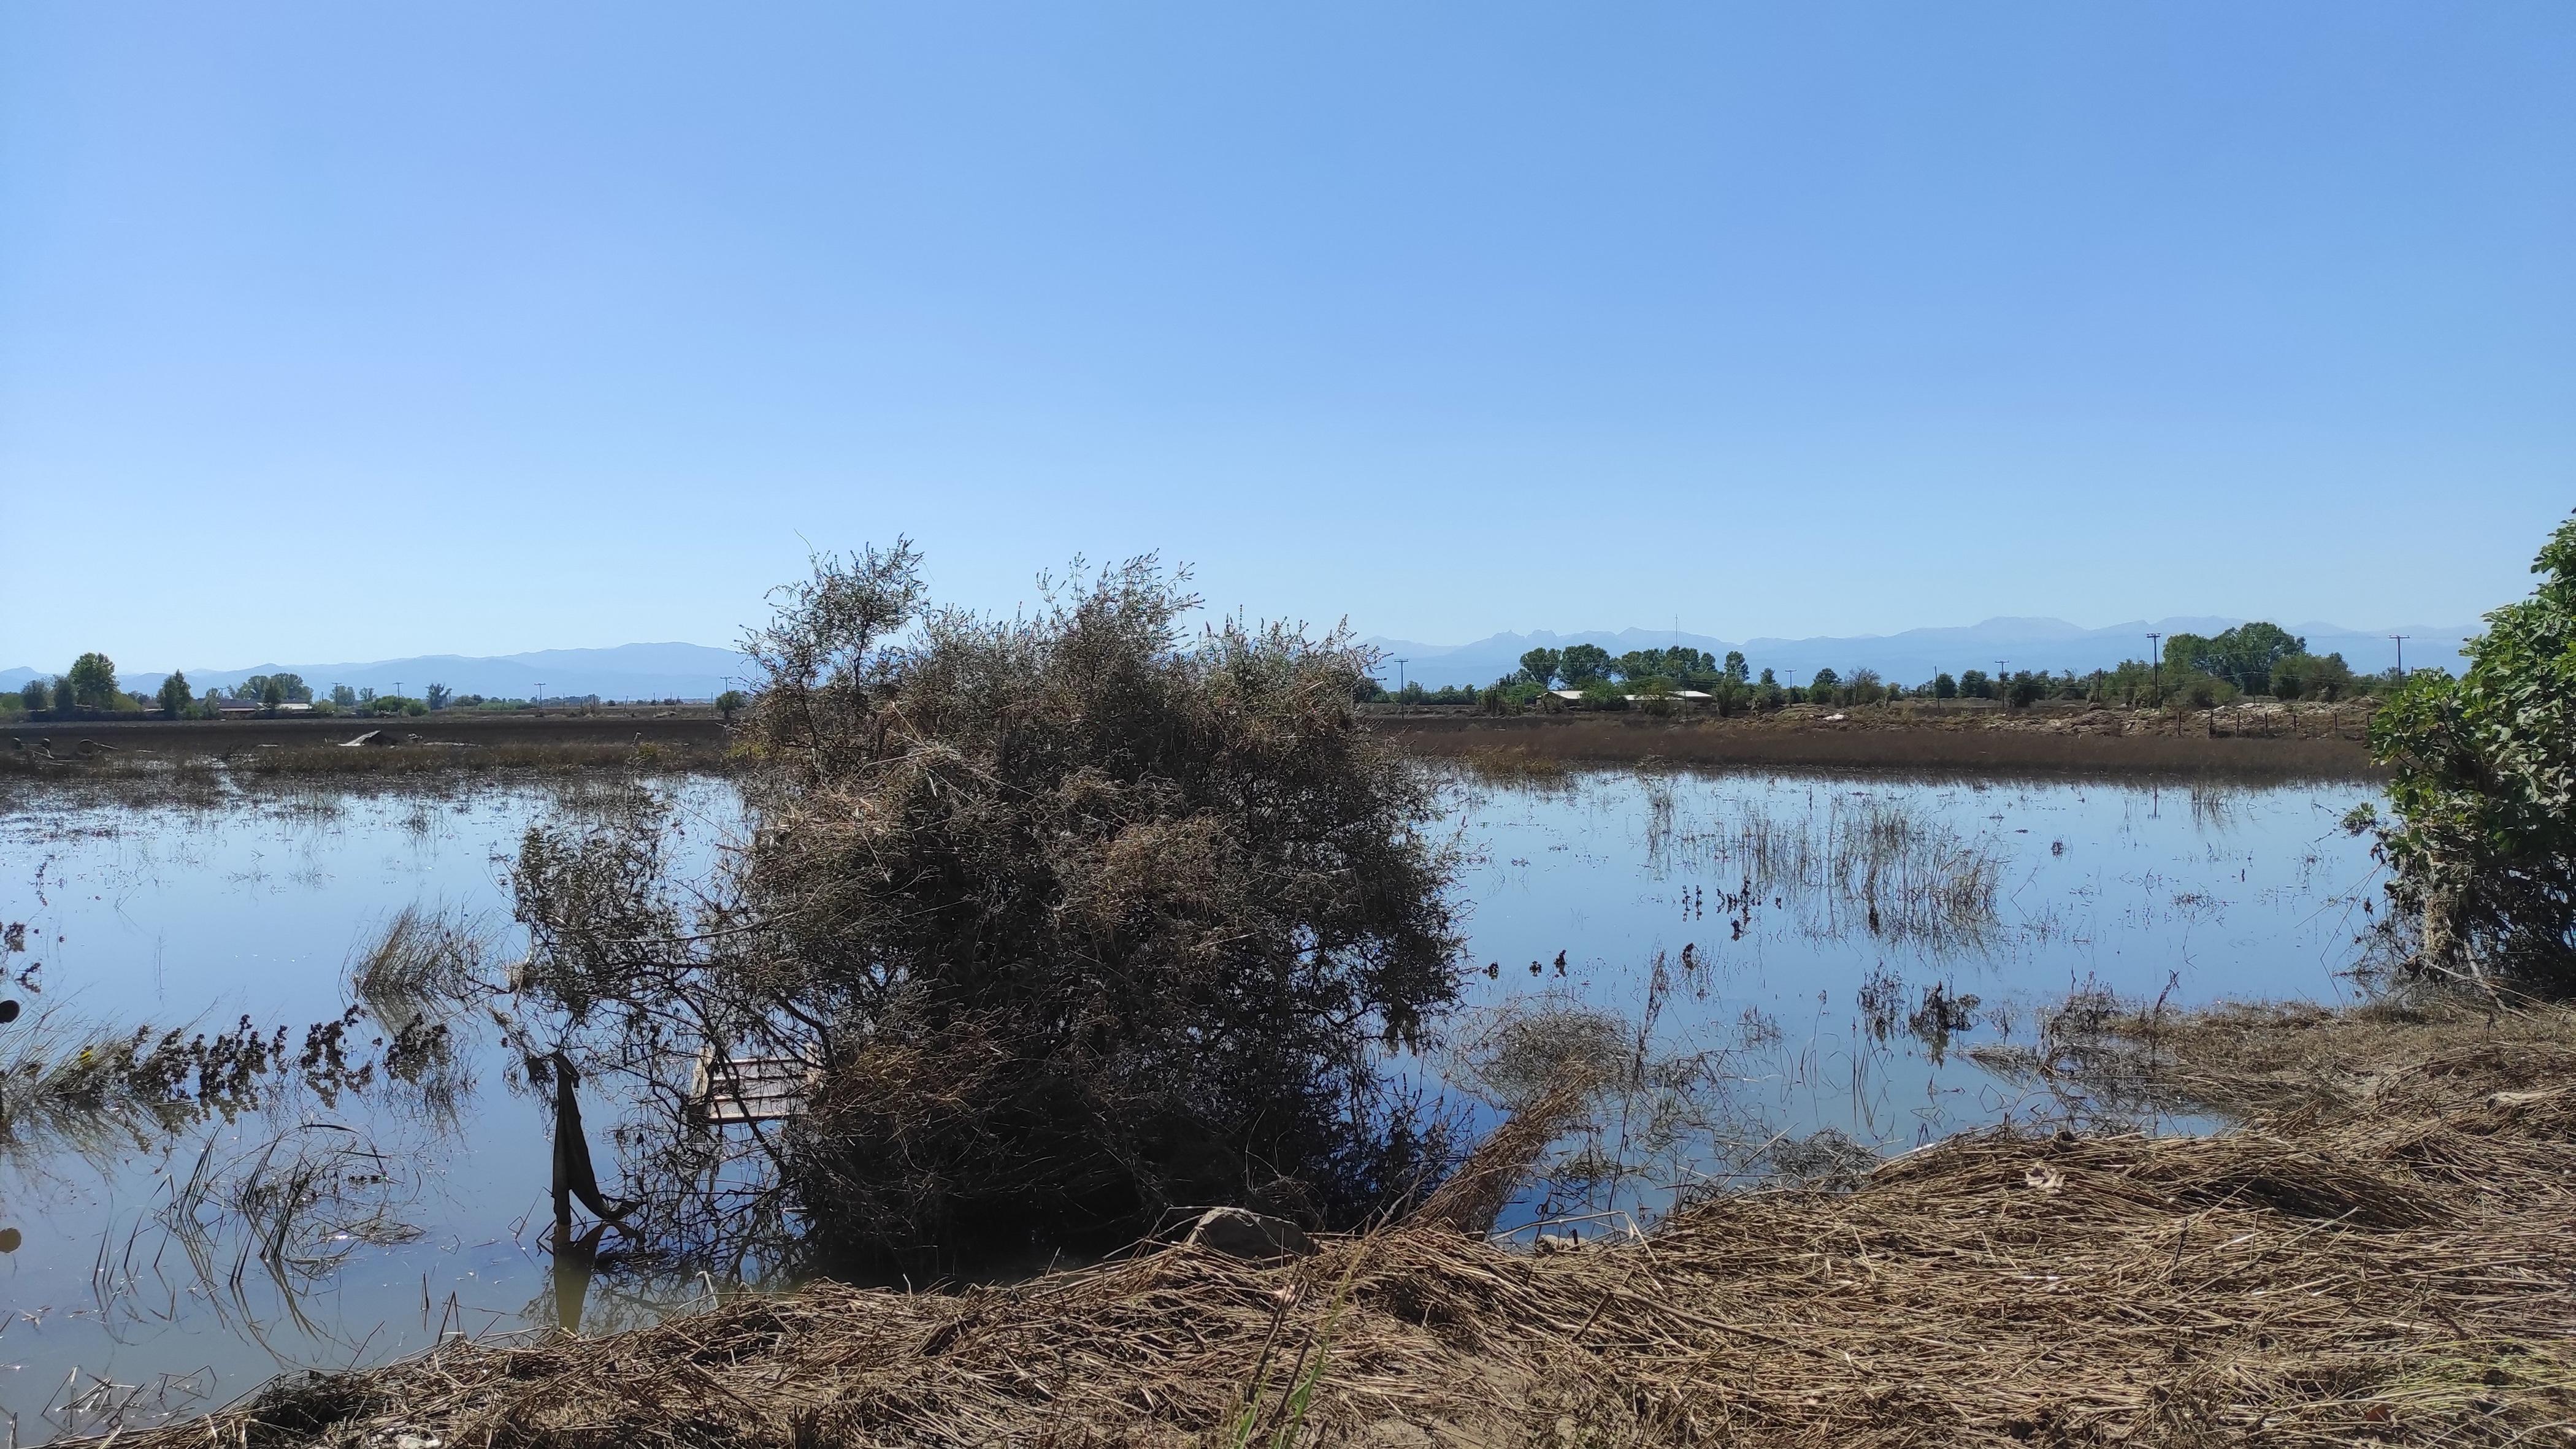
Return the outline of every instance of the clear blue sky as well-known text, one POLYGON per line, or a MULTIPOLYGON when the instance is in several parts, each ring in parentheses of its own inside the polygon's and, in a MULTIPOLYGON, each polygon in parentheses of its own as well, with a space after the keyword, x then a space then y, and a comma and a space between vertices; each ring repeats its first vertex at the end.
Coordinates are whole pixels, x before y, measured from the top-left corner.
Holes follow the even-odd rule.
POLYGON ((0 663, 56 668, 97 646, 128 668, 730 638, 808 550, 915 536, 945 597, 1008 609, 1046 565, 1153 549, 1194 562, 1210 602, 1439 642, 1510 629, 1681 625, 1725 637, 1861 632, 2045 613, 2091 625, 2185 612, 2380 623, 2461 620, 2528 587, 2528 557, 2576 493, 2576 5, 2538 4, 987 5, 189 4, 15 3, 0 14, 0 663))

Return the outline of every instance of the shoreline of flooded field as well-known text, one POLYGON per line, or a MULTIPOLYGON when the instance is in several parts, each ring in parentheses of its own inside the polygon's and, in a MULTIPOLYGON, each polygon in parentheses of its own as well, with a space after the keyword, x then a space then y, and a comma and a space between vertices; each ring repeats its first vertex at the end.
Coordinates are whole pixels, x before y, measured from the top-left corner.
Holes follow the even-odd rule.
MULTIPOLYGON (((647 791, 673 810, 672 850, 705 869, 742 818, 731 784, 699 777, 228 791, 210 802, 149 804, 74 791, 14 793, 0 824, 11 862, 0 918, 25 927, 6 963, 30 1015, 0 1032, 0 1060, 55 1031, 91 1030, 90 1061, 149 1021, 127 1105, 93 1117, 12 1115, 0 1207, 19 1242, 0 1258, 0 1404, 28 1442, 203 1408, 285 1368, 336 1369, 417 1352, 447 1334, 529 1331, 573 1319, 594 1332, 705 1304, 760 1278, 760 1263, 679 1263, 607 1242, 550 1241, 547 1104, 490 1020, 456 1017, 442 1055, 351 977, 397 923, 480 922, 487 967, 525 949, 509 917, 506 865, 529 825, 597 818, 647 791)), ((1885 1153, 1993 1122, 2099 1108, 1977 1065, 2039 1042, 2048 1003, 2088 990, 2186 1005, 2233 997, 2338 998, 2374 886, 2366 847, 2337 825, 2368 786, 2203 787, 1602 771, 1517 786, 1456 775, 1447 825, 1477 857, 1460 882, 1474 964, 1468 1001, 1426 1054, 1389 1063, 1480 1125, 1496 1120, 1534 1059, 1588 1055, 1610 1082, 1502 1224, 1525 1234, 1564 1220, 1648 1217, 1681 1196, 1767 1179, 1833 1184, 1885 1153)), ((644 1104, 605 1096, 586 1108, 602 1165, 643 1160, 644 1104)))

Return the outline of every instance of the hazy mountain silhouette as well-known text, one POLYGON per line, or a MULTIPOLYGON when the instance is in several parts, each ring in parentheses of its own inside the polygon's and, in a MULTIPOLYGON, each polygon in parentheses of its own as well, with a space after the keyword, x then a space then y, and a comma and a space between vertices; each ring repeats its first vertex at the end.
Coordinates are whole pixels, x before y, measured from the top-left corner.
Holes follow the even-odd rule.
MULTIPOLYGON (((1921 628, 1883 636, 1727 639, 1670 630, 1499 633, 1467 644, 1444 645, 1377 637, 1365 641, 1385 653, 1384 678, 1392 685, 1399 674, 1428 686, 1488 684, 1517 670, 1519 657, 1529 649, 1591 642, 1614 654, 1684 644, 1720 656, 1740 648, 1756 673, 1767 667, 1802 682, 1821 666, 1845 673, 1863 666, 1909 686, 1942 671, 2006 668, 2089 671, 2148 655, 2147 633, 2216 633, 2243 620, 2210 616, 2137 621, 2092 630, 2055 618, 1996 617, 1968 626, 1921 628)), ((185 668, 193 688, 230 687, 255 674, 296 673, 320 692, 337 683, 416 695, 433 681, 459 692, 519 698, 591 694, 613 699, 708 698, 755 671, 733 650, 676 642, 538 651, 491 657, 436 655, 346 663, 270 663, 234 668, 185 668)), ((2391 634, 2405 634, 2408 664, 2464 667, 2456 649, 2476 625, 2401 625, 2374 631, 2312 621, 2288 627, 2318 653, 2339 652, 2359 671, 2379 671, 2394 662, 2391 634)), ((62 672, 21 667, 0 670, 0 689, 62 672)), ((165 675, 130 671, 120 676, 129 692, 149 695, 165 675)))

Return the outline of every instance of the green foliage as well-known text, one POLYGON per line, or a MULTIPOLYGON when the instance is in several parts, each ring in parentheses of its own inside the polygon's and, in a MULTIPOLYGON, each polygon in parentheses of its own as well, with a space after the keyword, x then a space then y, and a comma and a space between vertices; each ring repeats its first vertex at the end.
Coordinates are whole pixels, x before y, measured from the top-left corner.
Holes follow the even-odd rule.
POLYGON ((1716 659, 1704 651, 1677 646, 1671 648, 1636 650, 1618 657, 1610 667, 1622 681, 1634 684, 1658 678, 1672 682, 1671 686, 1713 683, 1720 677, 1716 659))
POLYGON ((329 696, 332 703, 343 709, 353 709, 359 702, 357 692, 345 684, 333 684, 329 696))
POLYGON ((2008 706, 2014 709, 2024 709, 2048 695, 2052 686, 2046 675, 2036 675, 2030 671, 2019 671, 2003 686, 2003 696, 2008 706))
POLYGON ((1937 673, 1932 682, 1931 691, 1935 699, 1948 700, 1957 697, 1959 693, 1959 683, 1949 673, 1937 673))
POLYGON ((162 710, 171 718, 178 719, 187 711, 192 699, 192 691, 183 671, 173 671, 162 683, 156 694, 162 710))
MULTIPOLYGON (((1746 657, 1739 651, 1731 651, 1724 657, 1723 672, 1725 679, 1738 685, 1742 685, 1748 682, 1748 667, 1746 657)), ((1769 671, 1765 671, 1766 683, 1769 671)))
POLYGON ((2271 672, 2272 692, 2283 699, 2309 699, 2332 702, 2354 691, 2354 673, 2339 652, 2320 657, 2302 652, 2283 658, 2274 665, 2271 672))
POLYGON ((2221 677, 2241 693, 2270 693, 2270 671, 2281 661, 2304 652, 2305 641, 2268 622, 2256 621, 2233 627, 2214 637, 2183 633, 2165 639, 2164 670, 2173 679, 2187 679, 2195 673, 2221 677))
POLYGON ((40 678, 31 678, 21 687, 20 694, 25 708, 31 711, 47 709, 51 694, 48 685, 40 678))
POLYGON ((453 697, 453 691, 442 683, 432 682, 426 687, 425 704, 427 710, 434 711, 446 709, 453 697))
POLYGON ((715 698, 714 704, 726 723, 731 723, 737 713, 749 705, 750 697, 740 690, 726 690, 715 698))
POLYGON ((1577 644, 1560 651, 1557 674, 1567 687, 1581 689, 1610 675, 1614 661, 1607 651, 1596 645, 1577 644))
POLYGON ((2544 580, 2529 598, 2488 613, 2485 633, 2467 644, 2468 670, 2456 681, 2438 670, 2419 670, 2404 681, 2374 717, 2370 735, 2374 757, 2394 770, 2388 796, 2400 822, 2381 836, 2394 879, 2388 889, 2399 920, 2415 937, 2407 965, 2427 974, 2564 995, 2576 993, 2576 518, 2556 530, 2532 567, 2544 580))
POLYGON ((237 691, 237 697, 272 707, 286 703, 311 703, 314 692, 299 676, 289 671, 273 675, 253 675, 246 679, 237 691))
POLYGON ((111 708, 119 691, 115 668, 108 656, 94 651, 80 655, 64 679, 69 702, 84 707, 111 708))
POLYGON ((1587 708, 1605 710, 1623 710, 1629 707, 1626 690, 1620 685, 1606 679, 1596 677, 1581 685, 1582 704, 1587 708))
POLYGON ((1959 697, 1988 699, 1996 697, 1997 692, 1994 684, 1983 670, 1969 669, 1961 675, 1958 682, 1959 697))
POLYGON ((1524 653, 1519 660, 1522 679, 1544 688, 1552 688, 1562 674, 1562 653, 1556 649, 1536 648, 1524 653))
POLYGON ((2193 675, 2184 681, 2180 690, 2180 698, 2191 707, 2197 709, 2212 709, 2231 702, 2237 697, 2238 691, 2235 685, 2226 678, 2206 673, 2193 675))

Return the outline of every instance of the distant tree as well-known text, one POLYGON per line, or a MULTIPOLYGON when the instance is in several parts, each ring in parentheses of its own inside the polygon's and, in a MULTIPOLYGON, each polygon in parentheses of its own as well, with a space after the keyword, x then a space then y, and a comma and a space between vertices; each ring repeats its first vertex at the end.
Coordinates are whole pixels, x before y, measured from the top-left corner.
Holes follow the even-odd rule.
POLYGON ((335 683, 331 688, 330 697, 332 703, 341 708, 354 708, 359 702, 357 693, 350 686, 335 683))
POLYGON ((183 671, 173 671, 162 683, 157 693, 157 699, 163 710, 170 718, 176 719, 182 716, 191 700, 192 691, 183 671))
POLYGON ((1557 673, 1567 687, 1580 689, 1609 677, 1614 662, 1606 650, 1596 645, 1579 644, 1568 647, 1561 652, 1557 673))
MULTIPOLYGON (((1747 682, 1749 676, 1746 658, 1741 651, 1729 651, 1724 660, 1723 673, 1727 679, 1739 685, 1747 682)), ((1765 671, 1765 676, 1767 681, 1769 671, 1765 671)))
POLYGON ((1932 683, 1932 694, 1936 699, 1947 700, 1957 697, 1960 691, 1958 682, 1947 672, 1936 673, 1932 683))
POLYGON ((271 676, 263 679, 258 699, 263 706, 272 710, 288 701, 286 687, 281 677, 271 676))
POLYGON ((118 692, 118 682, 112 661, 102 653, 89 652, 80 655, 65 678, 72 703, 92 707, 112 707, 118 692))
POLYGON ((749 705, 750 697, 740 690, 726 690, 717 697, 714 702, 724 721, 729 724, 733 721, 735 714, 749 705))
POLYGON ((2321 657, 2302 652, 2285 657, 2274 664, 2271 671, 2272 692, 2284 699, 2310 699, 2331 702, 2352 691, 2354 673, 2338 652, 2321 657))
POLYGON ((1841 682, 1838 672, 1830 667, 1823 667, 1815 671, 1807 688, 1809 703, 1828 704, 1836 701, 1841 682))
POLYGON ((2267 693, 2270 689, 2270 672, 2275 664, 2305 651, 2305 641, 2268 622, 2255 621, 2231 628, 2215 636, 2179 634, 2167 638, 2163 666, 2185 680, 2192 673, 2203 673, 2224 679, 2242 693, 2267 693))
POLYGON ((2026 708, 2049 693, 2051 686, 2048 676, 2020 670, 2013 675, 2004 690, 2004 696, 2010 708, 2019 709, 2026 708))
POLYGON ((427 686, 425 698, 426 708, 432 712, 447 708, 453 693, 449 687, 441 683, 433 682, 427 686))
POLYGON ((1612 670, 1622 681, 1639 682, 1654 678, 1678 681, 1716 678, 1717 661, 1706 652, 1682 646, 1668 648, 1636 650, 1620 656, 1611 665, 1612 670))
POLYGON ((50 695, 46 682, 40 678, 30 678, 21 687, 20 694, 25 708, 31 711, 42 710, 48 707, 50 695))
POLYGON ((1764 690, 1776 690, 1778 685, 1773 668, 1766 667, 1761 672, 1758 683, 1764 690))
POLYGON ((1865 667, 1856 669, 1845 686, 1850 702, 1857 704, 1873 704, 1879 702, 1886 692, 1877 671, 1865 667))
POLYGON ((1983 670, 1971 669, 1963 672, 1958 681, 1958 693, 1962 698, 1994 698, 1996 691, 1993 683, 1983 670))
POLYGON ((362 706, 371 706, 378 697, 377 691, 370 687, 360 687, 356 692, 356 702, 362 706))
POLYGON ((1544 648, 1534 648, 1521 656, 1519 661, 1523 678, 1544 688, 1552 688, 1562 672, 1562 656, 1559 650, 1544 648))

